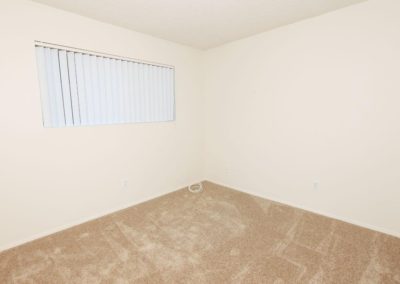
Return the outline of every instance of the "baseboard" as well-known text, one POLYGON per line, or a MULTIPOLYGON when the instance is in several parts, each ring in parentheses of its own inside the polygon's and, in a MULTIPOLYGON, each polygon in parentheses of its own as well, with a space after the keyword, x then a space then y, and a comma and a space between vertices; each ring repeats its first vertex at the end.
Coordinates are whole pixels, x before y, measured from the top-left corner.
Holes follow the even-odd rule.
POLYGON ((294 204, 281 199, 271 198, 267 196, 263 196, 258 193, 253 192, 248 190, 239 190, 232 186, 218 182, 214 181, 208 179, 209 182, 238 191, 252 195, 258 197, 269 200, 296 208, 307 211, 329 218, 345 222, 350 224, 368 229, 382 233, 388 235, 395 237, 400 238, 400 233, 376 226, 353 220, 345 217, 327 213, 294 204))
MULTIPOLYGON (((162 196, 176 191, 177 190, 172 190, 167 192, 153 196, 149 198, 120 206, 112 209, 106 210, 104 212, 85 218, 60 226, 42 232, 7 244, 0 247, 0 252, 25 244, 36 240, 73 227, 79 225, 83 224, 108 215, 116 212, 162 196)), ((396 237, 400 239, 400 233, 391 231, 380 227, 360 222, 339 216, 300 206, 287 201, 260 195, 259 193, 255 193, 251 191, 245 190, 239 190, 232 186, 208 179, 209 182, 226 187, 231 189, 249 194, 283 204, 288 205, 292 207, 297 208, 330 218, 338 220, 358 226, 362 227, 396 237)), ((180 189, 187 186, 181 186, 180 189)))
POLYGON ((53 234, 70 228, 76 226, 89 222, 108 215, 128 208, 151 200, 173 192, 188 186, 182 186, 177 189, 165 192, 161 194, 158 194, 146 199, 137 201, 132 203, 122 205, 112 209, 106 210, 101 213, 88 217, 60 226, 55 227, 49 230, 47 230, 37 234, 35 234, 29 237, 20 239, 14 242, 9 243, 5 245, 0 246, 0 252, 22 245, 53 234))

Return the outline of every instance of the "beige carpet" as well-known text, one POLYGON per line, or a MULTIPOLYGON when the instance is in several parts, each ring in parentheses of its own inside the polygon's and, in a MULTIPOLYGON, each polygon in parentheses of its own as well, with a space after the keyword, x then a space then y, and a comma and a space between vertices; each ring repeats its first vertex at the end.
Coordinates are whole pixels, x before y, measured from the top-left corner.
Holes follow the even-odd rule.
POLYGON ((212 184, 206 182, 204 192, 196 194, 181 190, 99 219, 4 252, 0 254, 0 283, 347 283, 400 283, 400 239, 358 227, 212 184))

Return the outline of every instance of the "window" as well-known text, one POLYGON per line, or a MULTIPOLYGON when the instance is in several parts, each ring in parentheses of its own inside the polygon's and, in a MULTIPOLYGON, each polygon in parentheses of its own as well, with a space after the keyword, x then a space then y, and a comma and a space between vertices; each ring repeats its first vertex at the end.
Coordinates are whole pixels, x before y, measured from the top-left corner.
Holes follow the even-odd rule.
POLYGON ((45 127, 62 127, 139 122, 149 122, 172 121, 175 117, 174 82, 174 67, 141 62, 128 59, 56 46, 37 42, 36 48, 42 104, 43 122, 45 127))

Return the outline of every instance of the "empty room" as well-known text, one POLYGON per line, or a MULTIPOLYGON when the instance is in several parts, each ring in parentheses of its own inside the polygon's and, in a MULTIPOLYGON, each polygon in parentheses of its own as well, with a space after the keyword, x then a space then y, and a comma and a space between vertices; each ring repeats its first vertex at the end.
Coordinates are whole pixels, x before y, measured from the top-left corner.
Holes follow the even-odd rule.
POLYGON ((400 283, 400 0, 130 0, 0 0, 0 284, 46 283, 217 283, 314 283, 351 284, 400 283))

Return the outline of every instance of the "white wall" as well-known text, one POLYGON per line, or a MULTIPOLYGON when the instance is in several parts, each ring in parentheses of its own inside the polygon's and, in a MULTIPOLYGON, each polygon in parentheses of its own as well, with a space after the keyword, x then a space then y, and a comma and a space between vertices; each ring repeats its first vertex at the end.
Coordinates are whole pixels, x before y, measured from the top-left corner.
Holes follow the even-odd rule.
POLYGON ((210 180, 273 199, 400 236, 400 0, 371 0, 370 1, 242 40, 208 51, 206 55, 206 177, 210 180), (314 181, 318 181, 318 188, 314 188, 314 181))
POLYGON ((168 192, 204 178, 266 197, 400 236, 400 111, 400 2, 396 0, 374 0, 203 52, 23 0, 0 0, 0 236, 0 250, 40 236, 168 192), (170 123, 136 124, 58 129, 46 129, 42 127, 39 91, 33 40, 39 40, 132 57, 176 66, 177 121, 170 123), (129 179, 128 189, 121 188, 121 179, 129 179), (313 188, 316 180, 319 188, 313 188))
POLYGON ((203 114, 201 52, 193 49, 51 8, 23 0, 0 0, 0 132, 0 250, 51 232, 179 188, 203 178, 203 114), (59 129, 46 129, 42 128, 40 98, 33 41, 38 40, 115 54, 172 65, 176 66, 176 86, 177 120, 172 123, 135 124, 59 129), (121 179, 129 179, 128 189, 121 189, 121 179))

